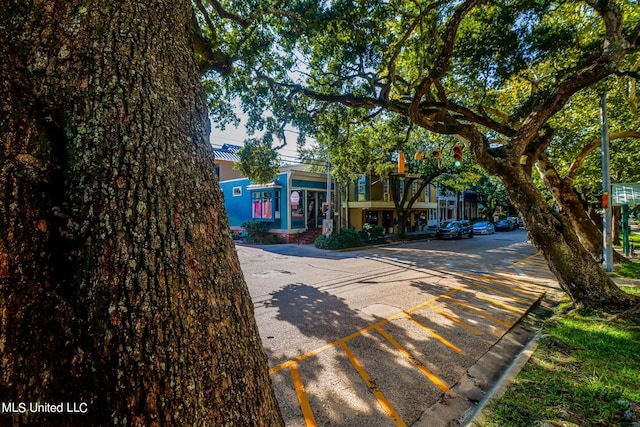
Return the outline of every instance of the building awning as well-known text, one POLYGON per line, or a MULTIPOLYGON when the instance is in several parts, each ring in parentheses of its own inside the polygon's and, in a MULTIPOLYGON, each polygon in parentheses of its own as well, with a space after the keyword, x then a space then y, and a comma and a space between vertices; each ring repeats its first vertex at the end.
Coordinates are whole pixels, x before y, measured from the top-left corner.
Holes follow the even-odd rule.
POLYGON ((282 188, 282 184, 277 180, 275 180, 270 183, 266 184, 252 184, 247 186, 248 191, 249 190, 254 190, 273 189, 278 189, 282 188))

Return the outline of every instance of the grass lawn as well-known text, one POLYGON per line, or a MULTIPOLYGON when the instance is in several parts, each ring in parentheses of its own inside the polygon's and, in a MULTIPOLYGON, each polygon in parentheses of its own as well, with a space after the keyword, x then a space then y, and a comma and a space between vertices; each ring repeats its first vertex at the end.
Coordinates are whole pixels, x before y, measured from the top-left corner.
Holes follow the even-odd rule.
MULTIPOLYGON (((529 361, 501 398, 492 401, 483 412, 486 422, 482 425, 503 427, 514 426, 640 426, 640 314, 623 320, 609 321, 595 313, 573 313, 557 315, 549 320, 544 326, 538 347, 529 361)), ((628 292, 640 296, 640 288, 623 288, 628 292)))
MULTIPOLYGON (((634 262, 624 263, 621 266, 617 267, 614 276, 619 277, 640 279, 640 264, 639 260, 634 262)), ((640 234, 632 232, 629 239, 631 244, 635 249, 636 253, 640 252, 640 234)), ((616 246, 614 248, 622 254, 622 247, 616 246)), ((622 233, 620 233, 620 238, 622 241, 622 233)))

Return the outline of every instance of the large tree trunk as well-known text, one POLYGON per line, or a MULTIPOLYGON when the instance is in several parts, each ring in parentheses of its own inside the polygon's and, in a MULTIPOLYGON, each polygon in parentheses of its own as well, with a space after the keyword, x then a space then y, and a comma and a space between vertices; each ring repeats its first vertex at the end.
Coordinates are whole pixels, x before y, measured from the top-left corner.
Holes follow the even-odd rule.
POLYGON ((516 163, 509 166, 510 162, 505 162, 505 166, 501 168, 498 174, 505 184, 511 201, 522 216, 532 243, 539 249, 558 280, 561 287, 577 305, 612 311, 623 310, 635 304, 637 300, 617 287, 602 268, 585 248, 576 234, 572 223, 563 215, 556 214, 549 207, 540 191, 536 188, 529 174, 516 163))
MULTIPOLYGON (((592 221, 584 207, 583 203, 571 184, 570 180, 564 179, 558 174, 554 166, 545 155, 542 155, 536 164, 537 168, 546 187, 550 192, 554 200, 560 208, 562 215, 566 215, 578 237, 583 245, 592 255, 596 261, 602 262, 603 258, 603 238, 601 229, 592 221)), ((614 251, 614 261, 619 262, 628 261, 625 257, 614 251)))
POLYGON ((191 2, 171 0, 104 2, 68 1, 10 1, 0 12, 0 110, 0 358, 0 402, 14 402, 17 413, 0 413, 0 425, 95 426, 113 425, 156 426, 283 425, 273 393, 250 299, 229 232, 209 144, 207 110, 194 59, 189 30, 191 2), (87 413, 20 413, 19 403, 72 403, 87 413))

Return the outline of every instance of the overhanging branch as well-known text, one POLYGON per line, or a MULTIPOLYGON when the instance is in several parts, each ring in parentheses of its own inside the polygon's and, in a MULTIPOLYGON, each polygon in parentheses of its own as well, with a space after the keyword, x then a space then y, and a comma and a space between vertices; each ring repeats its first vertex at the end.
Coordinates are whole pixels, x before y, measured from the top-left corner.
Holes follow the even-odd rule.
MULTIPOLYGON (((572 182, 575 178, 579 170, 584 163, 588 154, 601 145, 601 138, 595 138, 587 144, 583 148, 573 161, 567 171, 566 179, 572 182)), ((628 138, 640 138, 640 131, 627 131, 617 132, 609 134, 609 139, 612 140, 628 138)))

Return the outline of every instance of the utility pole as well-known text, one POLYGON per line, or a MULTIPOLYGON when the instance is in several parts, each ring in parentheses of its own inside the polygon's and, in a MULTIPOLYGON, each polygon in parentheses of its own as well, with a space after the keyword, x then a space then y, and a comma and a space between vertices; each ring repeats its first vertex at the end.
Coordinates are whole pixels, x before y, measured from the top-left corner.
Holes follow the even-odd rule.
POLYGON ((611 192, 610 163, 609 145, 608 124, 606 98, 606 92, 601 93, 601 107, 602 159, 602 188, 603 226, 603 264, 606 271, 609 272, 613 271, 612 225, 612 200, 610 196, 611 192))

